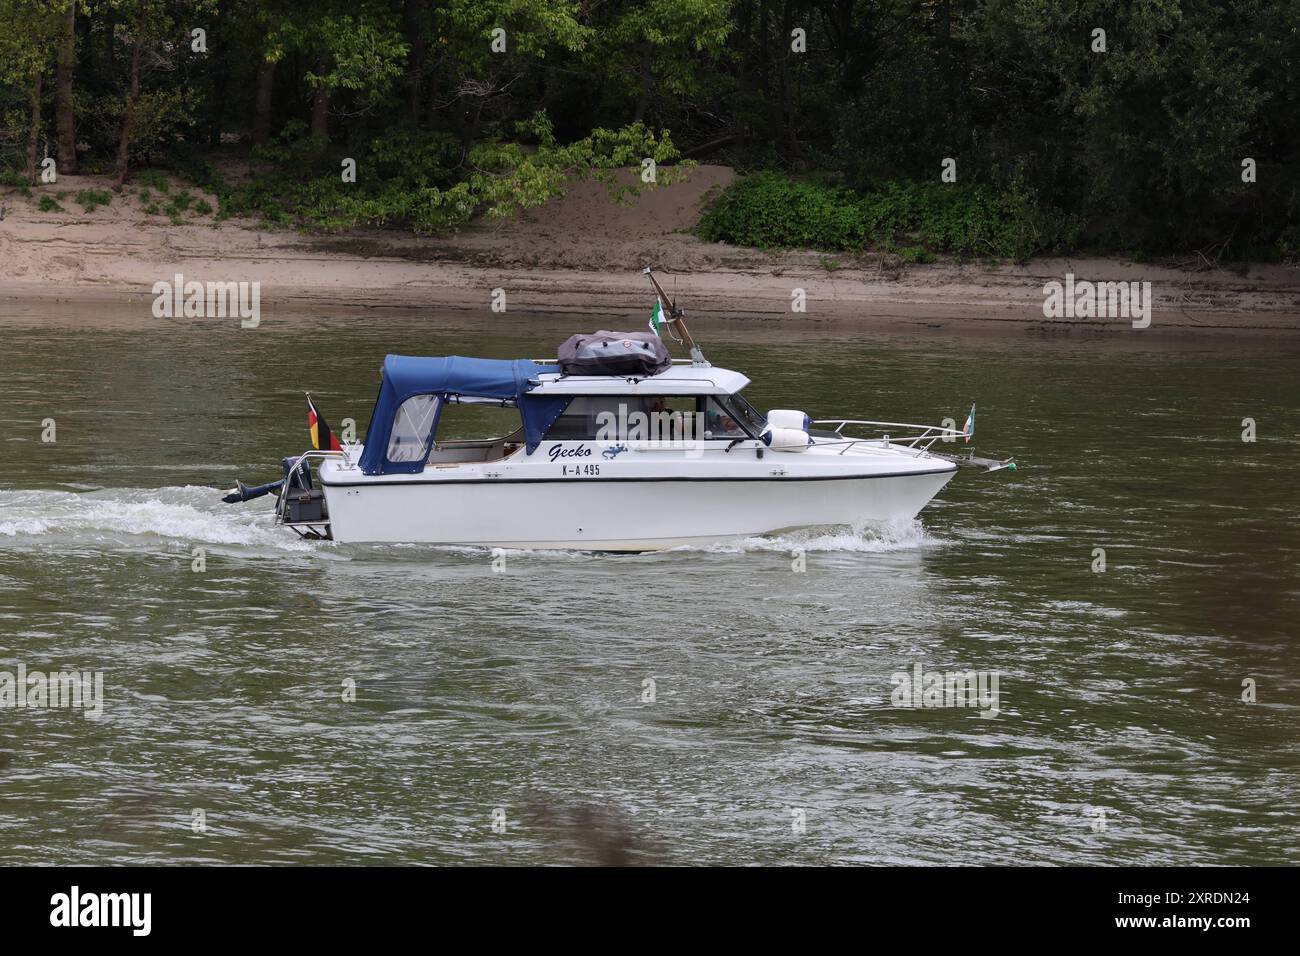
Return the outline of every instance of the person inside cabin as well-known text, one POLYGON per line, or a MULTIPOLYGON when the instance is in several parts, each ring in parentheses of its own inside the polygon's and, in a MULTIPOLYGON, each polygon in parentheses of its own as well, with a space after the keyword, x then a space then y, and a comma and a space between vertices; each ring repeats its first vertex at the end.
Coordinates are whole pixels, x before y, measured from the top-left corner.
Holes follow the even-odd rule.
POLYGON ((647 399, 645 408, 649 421, 650 434, 653 440, 665 441, 681 437, 681 416, 675 413, 668 405, 668 397, 654 397, 647 399))
POLYGON ((745 438, 745 433, 734 418, 714 400, 710 399, 707 405, 705 424, 706 432, 711 438, 745 438))

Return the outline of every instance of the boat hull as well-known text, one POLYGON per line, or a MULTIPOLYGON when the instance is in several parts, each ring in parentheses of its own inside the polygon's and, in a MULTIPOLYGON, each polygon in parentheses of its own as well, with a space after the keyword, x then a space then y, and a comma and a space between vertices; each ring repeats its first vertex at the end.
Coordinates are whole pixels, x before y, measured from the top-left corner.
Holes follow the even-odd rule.
POLYGON ((598 479, 592 480, 497 480, 324 483, 333 539, 340 542, 405 542, 529 549, 575 549, 613 551, 645 551, 716 542, 810 526, 879 524, 912 519, 950 480, 955 469, 904 474, 823 477, 598 479))

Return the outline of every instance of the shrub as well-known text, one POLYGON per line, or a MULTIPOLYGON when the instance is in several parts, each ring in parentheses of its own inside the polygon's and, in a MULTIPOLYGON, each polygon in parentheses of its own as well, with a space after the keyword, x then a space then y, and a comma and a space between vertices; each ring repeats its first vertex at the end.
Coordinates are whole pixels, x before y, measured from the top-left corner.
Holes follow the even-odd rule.
POLYGON ((516 136, 530 145, 498 140, 480 143, 467 156, 460 140, 451 134, 399 128, 379 137, 356 157, 363 172, 356 183, 342 183, 338 156, 306 136, 302 123, 288 123, 276 141, 251 151, 257 172, 250 181, 231 188, 203 157, 193 153, 177 168, 180 174, 218 198, 218 218, 259 213, 265 226, 288 226, 330 231, 360 226, 401 227, 420 234, 443 233, 470 220, 475 214, 501 215, 536 206, 563 193, 572 179, 592 178, 610 185, 618 181, 617 173, 648 156, 660 163, 659 185, 668 184, 692 164, 666 165, 679 156, 666 132, 655 132, 638 123, 618 130, 596 129, 586 138, 564 145, 558 144, 544 113, 517 124, 516 136))
POLYGON ((860 250, 866 242, 865 223, 856 207, 854 195, 845 190, 792 180, 780 173, 765 172, 735 183, 721 194, 700 222, 699 233, 703 239, 713 241, 728 241, 738 245, 766 248, 802 247, 832 250, 860 250))
POLYGON ((170 184, 166 175, 158 170, 149 169, 137 172, 133 174, 136 181, 161 193, 168 193, 170 189, 170 184))
POLYGON ((1037 253, 1070 248, 1079 239, 1079 221, 1042 207, 1024 185, 1014 181, 999 189, 985 184, 947 184, 935 182, 888 181, 863 194, 837 186, 794 180, 778 172, 764 172, 732 184, 709 208, 697 228, 702 239, 763 248, 796 247, 859 252, 871 246, 892 248, 896 242, 905 245, 899 255, 911 262, 929 261, 935 251, 960 256, 991 256, 1022 261, 1037 253))
POLYGON ((112 193, 106 190, 84 189, 77 193, 76 200, 82 207, 84 212, 89 213, 99 206, 104 205, 110 205, 112 201, 112 193))

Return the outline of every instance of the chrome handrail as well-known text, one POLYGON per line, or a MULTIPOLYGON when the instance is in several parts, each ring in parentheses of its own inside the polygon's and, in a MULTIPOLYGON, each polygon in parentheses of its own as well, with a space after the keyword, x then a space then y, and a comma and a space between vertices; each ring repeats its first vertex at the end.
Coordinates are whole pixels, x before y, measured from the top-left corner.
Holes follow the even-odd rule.
POLYGON ((348 450, 337 451, 331 450, 310 449, 297 457, 286 473, 285 479, 278 496, 275 512, 275 524, 282 524, 287 497, 290 484, 290 476, 297 472, 303 462, 313 458, 322 459, 342 458, 344 462, 350 464, 351 460, 348 450))
MULTIPOLYGON (((834 425, 836 434, 841 434, 846 426, 867 426, 879 428, 919 429, 920 433, 916 435, 905 435, 893 437, 887 434, 882 437, 886 444, 901 444, 906 443, 905 447, 928 451, 933 444, 947 436, 955 438, 967 438, 965 431, 938 426, 907 423, 864 420, 832 419, 812 421, 812 425, 834 425)), ((878 439, 854 438, 849 437, 846 442, 850 448, 853 444, 872 442, 878 439)), ((821 444, 839 444, 834 441, 821 444)))
MULTIPOLYGON (((539 365, 558 366, 558 360, 554 357, 545 359, 527 359, 529 361, 539 365)), ((684 365, 691 365, 695 364, 692 359, 672 358, 671 363, 675 365, 681 364, 684 365)), ((542 373, 546 375, 551 373, 542 373)))

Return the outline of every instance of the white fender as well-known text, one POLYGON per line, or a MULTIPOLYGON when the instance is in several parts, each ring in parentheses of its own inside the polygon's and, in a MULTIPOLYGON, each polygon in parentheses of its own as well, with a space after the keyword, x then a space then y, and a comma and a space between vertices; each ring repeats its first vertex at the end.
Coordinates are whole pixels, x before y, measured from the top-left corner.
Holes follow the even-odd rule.
POLYGON ((811 440, 808 432, 801 429, 785 428, 769 428, 762 433, 762 440, 774 451, 801 453, 808 448, 811 440))
POLYGON ((784 409, 777 409, 767 412, 767 427, 774 429, 796 429, 807 431, 811 423, 809 417, 803 411, 784 409))

